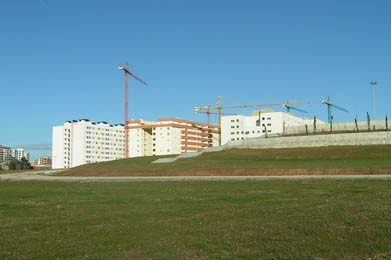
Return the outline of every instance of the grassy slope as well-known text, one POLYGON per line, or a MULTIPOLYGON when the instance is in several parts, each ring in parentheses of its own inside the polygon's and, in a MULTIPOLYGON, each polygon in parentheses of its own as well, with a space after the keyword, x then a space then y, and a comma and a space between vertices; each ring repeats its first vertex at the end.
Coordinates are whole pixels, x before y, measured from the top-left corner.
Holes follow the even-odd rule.
POLYGON ((229 150, 221 152, 212 153, 208 153, 196 158, 181 159, 173 163, 165 164, 150 164, 158 157, 147 157, 127 159, 115 161, 85 165, 65 172, 60 174, 66 175, 103 176, 137 176, 176 175, 273 175, 296 174, 330 174, 391 173, 391 145, 377 145, 375 146, 356 146, 334 147, 304 148, 278 149, 252 150, 229 150))
POLYGON ((342 259, 391 259, 391 181, 361 180, 347 181, 320 181, 214 182, 90 183, 81 184, 24 182, 18 183, 0 183, 0 217, 1 221, 0 244, 0 259, 24 259, 28 258, 43 259, 74 258, 111 259, 248 259, 275 258, 304 259, 311 258, 342 259))

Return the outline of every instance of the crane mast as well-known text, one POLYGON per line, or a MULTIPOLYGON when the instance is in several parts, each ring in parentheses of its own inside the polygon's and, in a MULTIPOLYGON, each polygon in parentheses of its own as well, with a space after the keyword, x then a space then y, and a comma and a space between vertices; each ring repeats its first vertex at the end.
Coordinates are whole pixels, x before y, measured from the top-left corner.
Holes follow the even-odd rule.
POLYGON ((127 61, 124 66, 118 66, 118 69, 124 71, 124 76, 125 80, 124 85, 125 83, 124 103, 125 103, 124 110, 124 115, 125 113, 124 119, 125 145, 125 158, 129 158, 129 147, 128 140, 129 142, 128 129, 128 88, 129 90, 128 83, 128 76, 132 77, 143 84, 143 85, 147 86, 148 84, 129 70, 129 66, 127 61))

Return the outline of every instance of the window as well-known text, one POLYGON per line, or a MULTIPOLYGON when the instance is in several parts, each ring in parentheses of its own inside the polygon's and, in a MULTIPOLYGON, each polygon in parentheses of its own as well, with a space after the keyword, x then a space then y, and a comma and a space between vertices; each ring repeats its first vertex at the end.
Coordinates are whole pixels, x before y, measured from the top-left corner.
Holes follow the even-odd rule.
POLYGON ((256 120, 256 126, 260 126, 260 120, 258 120, 260 119, 256 120))

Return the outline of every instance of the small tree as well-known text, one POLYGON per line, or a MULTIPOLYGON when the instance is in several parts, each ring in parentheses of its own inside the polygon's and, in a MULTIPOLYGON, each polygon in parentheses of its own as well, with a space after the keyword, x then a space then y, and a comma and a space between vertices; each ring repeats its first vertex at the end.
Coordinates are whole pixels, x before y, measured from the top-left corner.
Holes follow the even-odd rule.
POLYGON ((16 170, 17 169, 17 165, 14 160, 11 160, 9 164, 9 170, 16 170))
POLYGON ((22 157, 20 161, 20 168, 23 169, 31 169, 33 168, 28 160, 24 157, 22 157))

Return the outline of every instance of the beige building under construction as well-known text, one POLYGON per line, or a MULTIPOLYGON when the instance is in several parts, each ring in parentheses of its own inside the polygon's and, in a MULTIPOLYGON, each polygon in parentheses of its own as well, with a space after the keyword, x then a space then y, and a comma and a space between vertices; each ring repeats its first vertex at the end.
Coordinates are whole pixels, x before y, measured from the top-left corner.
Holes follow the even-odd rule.
POLYGON ((204 148, 218 146, 219 144, 219 129, 217 125, 207 124, 174 118, 162 118, 154 122, 139 120, 128 121, 129 137, 129 157, 134 157, 160 155, 180 154, 187 152, 196 152, 204 148))

